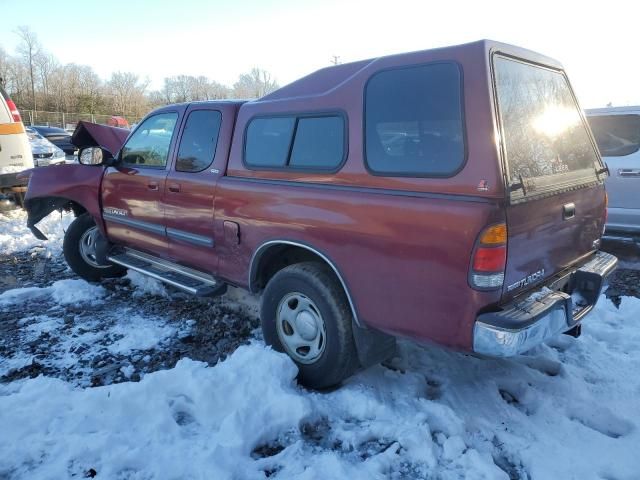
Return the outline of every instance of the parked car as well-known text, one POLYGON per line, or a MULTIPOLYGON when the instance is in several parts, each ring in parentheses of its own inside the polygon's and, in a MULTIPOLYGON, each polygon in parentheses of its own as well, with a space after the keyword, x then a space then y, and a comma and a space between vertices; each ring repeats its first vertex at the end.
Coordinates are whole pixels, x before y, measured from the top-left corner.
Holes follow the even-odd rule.
POLYGON ((323 69, 254 101, 195 102, 162 107, 147 115, 125 141, 107 127, 82 123, 72 137, 80 148, 80 165, 61 166, 66 172, 33 171, 27 196, 28 225, 39 238, 45 238, 35 225, 54 209, 71 209, 77 214, 64 239, 64 255, 72 270, 89 281, 118 276, 130 268, 198 296, 220 296, 229 284, 262 294, 260 315, 265 343, 288 354, 299 367, 299 381, 316 389, 337 384, 357 370, 389 357, 397 335, 482 355, 507 356, 519 354, 562 332, 579 336, 582 321, 592 309, 618 259, 598 250, 606 215, 604 180, 607 174, 560 62, 501 42, 482 42, 366 60, 323 69))
POLYGON ((71 142, 71 134, 62 128, 45 126, 32 126, 32 128, 49 141, 64 151, 67 159, 72 160, 75 155, 77 155, 77 147, 71 142))
POLYGON ((26 127, 26 131, 34 160, 34 164, 38 167, 64 163, 66 158, 65 152, 50 142, 36 131, 33 127, 26 127))
POLYGON ((587 110, 588 120, 603 159, 610 169, 610 176, 606 182, 609 200, 608 217, 605 238, 613 240, 640 243, 640 106, 633 107, 611 107, 587 110))
POLYGON ((28 138, 18 109, 5 90, 0 85, 0 209, 12 208, 22 204, 22 198, 26 190, 27 183, 25 179, 17 178, 20 173, 34 166, 28 138))

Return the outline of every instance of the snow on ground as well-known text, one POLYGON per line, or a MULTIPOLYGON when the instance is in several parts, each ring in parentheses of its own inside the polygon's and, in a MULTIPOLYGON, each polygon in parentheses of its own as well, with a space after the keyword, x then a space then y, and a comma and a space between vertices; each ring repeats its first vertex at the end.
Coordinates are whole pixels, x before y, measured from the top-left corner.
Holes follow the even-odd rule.
MULTIPOLYGON (((564 336, 514 359, 481 359, 436 347, 402 341, 394 359, 356 375, 339 389, 323 393, 306 391, 295 384, 296 368, 288 358, 265 347, 257 336, 221 362, 206 363, 183 358, 172 368, 141 373, 138 380, 90 388, 81 383, 43 375, 0 383, 0 478, 65 478, 91 476, 108 479, 340 479, 511 479, 637 479, 640 468, 640 298, 622 297, 618 308, 604 296, 586 322, 580 339, 564 336)), ((20 341, 25 345, 55 336, 46 355, 73 372, 77 345, 91 350, 94 344, 114 355, 147 358, 156 349, 168 348, 174 337, 196 336, 202 319, 176 322, 147 308, 152 303, 170 304, 189 300, 130 275, 129 281, 143 289, 127 307, 117 302, 124 295, 135 296, 124 283, 97 287, 78 280, 57 281, 50 286, 8 290, 0 296, 0 320, 25 302, 30 307, 20 322, 20 341)), ((125 378, 133 378, 134 360, 118 366, 125 378)), ((21 363, 19 353, 3 359, 5 369, 21 363)), ((221 314, 219 326, 229 321, 227 313, 221 314)), ((244 297, 233 291, 234 302, 244 297)), ((255 300, 251 299, 250 311, 255 312, 255 300)))
POLYGON ((74 218, 72 213, 66 213, 62 214, 55 212, 44 219, 38 224, 38 228, 48 237, 48 241, 41 241, 34 237, 26 225, 26 216, 23 210, 11 210, 13 211, 0 212, 0 244, 2 253, 7 254, 27 249, 36 246, 42 245, 54 254, 60 253, 65 230, 74 218))

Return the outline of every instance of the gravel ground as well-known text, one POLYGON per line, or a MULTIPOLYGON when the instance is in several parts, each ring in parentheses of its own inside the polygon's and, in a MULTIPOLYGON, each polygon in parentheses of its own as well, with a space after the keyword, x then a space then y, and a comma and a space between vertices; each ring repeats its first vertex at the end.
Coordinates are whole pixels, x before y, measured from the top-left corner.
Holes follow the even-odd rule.
MULTIPOLYGON (((164 287, 154 282, 141 288, 132 284, 150 282, 142 277, 130 276, 104 282, 105 300, 96 303, 64 304, 55 301, 50 297, 32 296, 19 303, 0 304, 0 358, 31 357, 31 363, 11 369, 0 376, 0 384, 43 374, 59 378, 81 386, 95 386, 139 379, 142 374, 162 369, 172 368, 179 359, 186 357, 214 365, 252 337, 259 334, 257 317, 250 296, 248 305, 233 301, 238 292, 232 291, 224 297, 212 299, 199 299, 164 287), (129 352, 114 347, 122 338, 117 326, 122 323, 123 316, 140 323, 140 331, 151 328, 153 335, 159 329, 171 333, 163 342, 148 349, 129 352), (48 329, 47 323, 64 321, 64 323, 48 329), (154 319, 159 326, 147 324, 146 318, 154 319), (32 335, 24 335, 30 329, 32 335)), ((0 293, 20 287, 50 287, 55 281, 77 278, 66 266, 62 257, 50 257, 41 247, 29 251, 0 256, 0 293)))
POLYGON ((602 246, 604 250, 617 256, 619 260, 619 267, 614 273, 609 282, 609 287, 606 293, 608 297, 618 304, 622 296, 632 296, 640 298, 640 247, 633 245, 610 243, 606 243, 602 246))

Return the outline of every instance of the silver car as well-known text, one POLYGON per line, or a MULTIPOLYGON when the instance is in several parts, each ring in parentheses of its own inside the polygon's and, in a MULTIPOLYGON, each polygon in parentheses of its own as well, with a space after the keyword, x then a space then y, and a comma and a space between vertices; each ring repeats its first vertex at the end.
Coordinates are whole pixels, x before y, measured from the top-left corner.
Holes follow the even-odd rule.
POLYGON ((602 158, 609 168, 610 175, 606 182, 609 204, 605 238, 622 241, 632 241, 640 245, 640 106, 633 107, 611 107, 587 110, 586 114, 600 151, 602 158))
POLYGON ((31 127, 26 127, 25 129, 28 137, 32 152, 34 161, 34 165, 38 167, 65 163, 65 152, 52 143, 31 127))

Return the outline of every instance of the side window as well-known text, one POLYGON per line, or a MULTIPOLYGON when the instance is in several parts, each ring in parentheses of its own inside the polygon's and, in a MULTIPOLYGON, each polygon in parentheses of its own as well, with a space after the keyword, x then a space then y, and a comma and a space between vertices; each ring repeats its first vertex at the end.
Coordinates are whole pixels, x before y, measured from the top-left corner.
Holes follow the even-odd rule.
POLYGON ((429 65, 382 71, 372 76, 367 85, 365 93, 365 145, 366 161, 370 170, 383 175, 450 176, 460 169, 465 160, 464 130, 463 126, 460 70, 455 63, 438 63, 429 65))
POLYGON ((336 116, 328 116, 324 117, 306 117, 299 118, 292 150, 289 162, 289 166, 298 167, 328 169, 336 168, 342 161, 344 153, 344 122, 342 117, 336 116))
POLYGON ((176 164, 176 170, 184 172, 199 172, 207 168, 213 162, 221 123, 222 116, 219 111, 207 110, 197 110, 191 112, 187 119, 180 143, 176 164))
POLYGON ((121 157, 124 164, 139 166, 160 167, 166 166, 171 141, 177 120, 178 114, 174 112, 161 113, 148 118, 141 124, 127 141, 121 152, 121 157))
POLYGON ((588 120, 599 149, 602 156, 617 157, 630 155, 640 150, 640 115, 630 114, 626 115, 589 116, 588 120))
POLYGON ((245 150, 245 160, 248 165, 259 167, 284 167, 286 164, 295 122, 295 117, 277 117, 275 118, 257 118, 251 121, 248 127, 247 132, 245 150))
POLYGON ((245 161, 248 166, 253 167, 280 168, 331 170, 339 166, 345 155, 345 123, 342 116, 335 115, 309 116, 301 116, 258 118, 253 119, 248 126, 245 147, 245 161))

